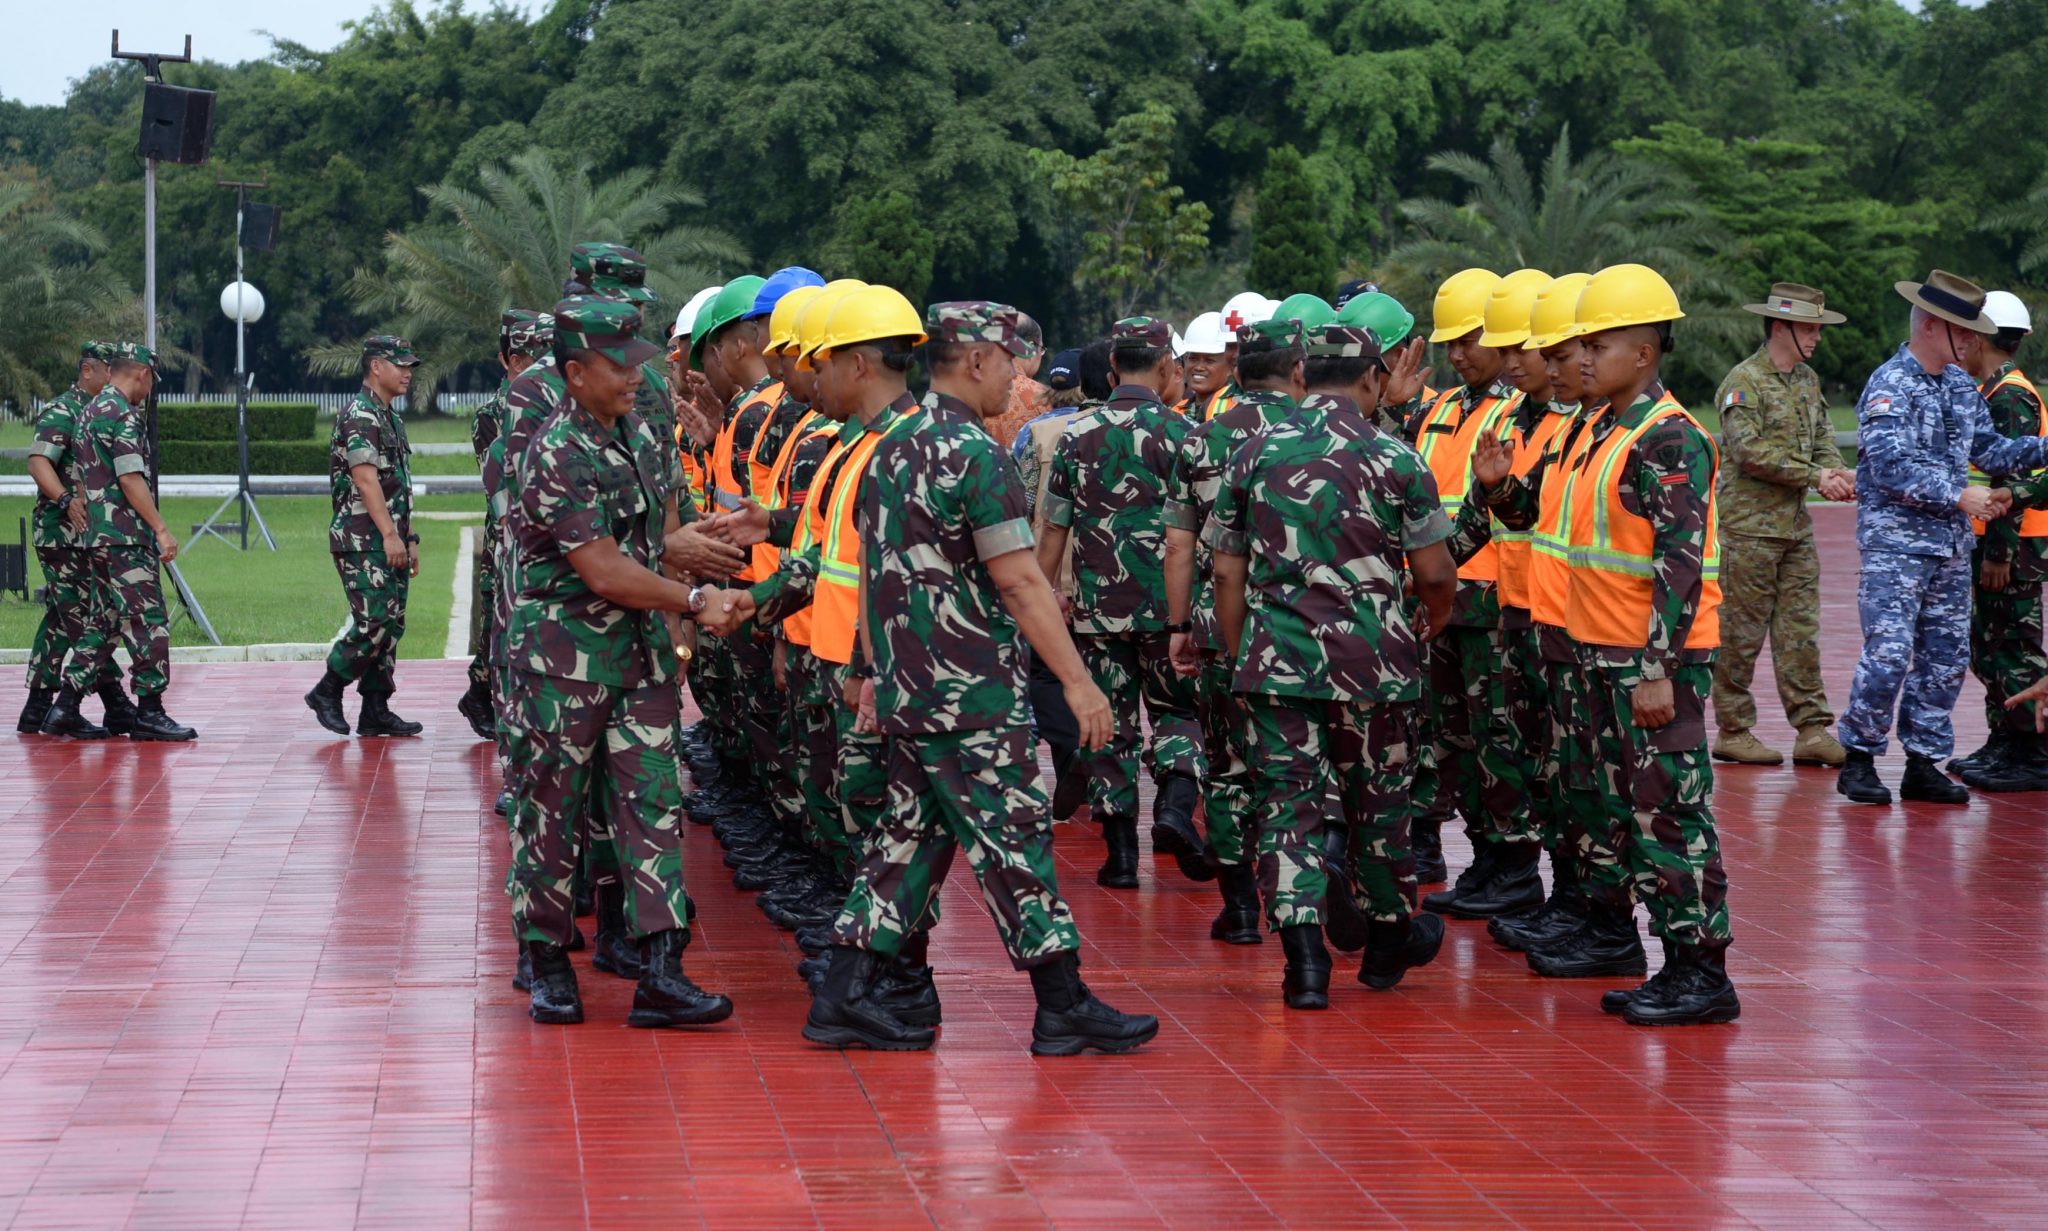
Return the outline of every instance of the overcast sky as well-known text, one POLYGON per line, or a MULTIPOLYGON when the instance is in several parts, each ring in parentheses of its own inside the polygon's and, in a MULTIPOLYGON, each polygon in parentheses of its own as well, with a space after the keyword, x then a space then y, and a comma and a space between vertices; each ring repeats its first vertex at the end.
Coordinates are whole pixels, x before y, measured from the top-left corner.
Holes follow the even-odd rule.
MULTIPOLYGON (((179 52, 186 34, 191 34, 195 58, 231 63, 267 56, 272 43, 260 30, 325 51, 341 41, 343 21, 359 19, 381 5, 378 0, 99 0, 91 5, 54 3, 49 0, 0 0, 0 96, 36 104, 62 103, 69 82, 109 59, 111 31, 120 30, 123 49, 179 52)), ((511 0, 511 6, 531 12, 539 8, 542 0, 511 0)), ((491 0, 470 0, 470 10, 488 9, 491 0)), ((433 0, 416 0, 421 9, 434 7, 433 0)))

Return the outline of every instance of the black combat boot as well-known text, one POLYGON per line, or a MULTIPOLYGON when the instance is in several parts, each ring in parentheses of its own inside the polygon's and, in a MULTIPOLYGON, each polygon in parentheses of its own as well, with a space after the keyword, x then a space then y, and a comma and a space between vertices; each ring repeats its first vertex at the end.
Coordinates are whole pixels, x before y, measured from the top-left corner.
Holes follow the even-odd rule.
POLYGON ((594 969, 626 979, 641 979, 647 972, 642 962, 642 948, 628 934, 624 905, 626 887, 622 880, 596 886, 595 893, 596 930, 593 942, 591 962, 594 969))
POLYGON ((1618 976, 1642 976, 1647 970, 1646 954, 1636 931, 1632 911, 1595 902, 1585 921, 1574 931, 1544 947, 1531 947, 1526 954, 1528 966, 1538 975, 1555 978, 1618 976))
POLYGON ((2013 730, 2002 724, 1991 730, 1985 743, 1972 753, 1952 759, 1947 766, 1949 772, 1960 776, 1973 769, 1988 769, 2004 760, 2011 749, 2013 730))
POLYGON ((1340 821, 1325 826, 1321 839, 1320 850, 1327 883, 1324 914, 1326 939, 1333 948, 1346 953, 1357 952, 1368 943, 1369 921, 1359 906, 1348 853, 1348 826, 1340 821))
POLYGON ((2048 756, 2044 754, 2040 735, 2030 731, 2022 732, 2008 732, 2003 756, 1968 766, 1960 772, 1962 781, 1970 787, 1997 793, 2041 791, 2048 790, 2048 756))
POLYGON ((1545 898, 1538 865, 1541 847, 1534 842, 1489 843, 1491 872, 1467 892, 1456 887, 1437 909, 1444 913, 1467 919, 1488 918, 1540 906, 1545 898))
POLYGON ((802 1033, 807 1040, 836 1048, 863 1047, 880 1050, 908 1051, 930 1049, 936 1037, 934 1028, 909 1025, 895 1016, 872 992, 885 963, 873 952, 849 946, 835 946, 830 952, 830 966, 810 1008, 802 1033))
POLYGON ((17 721, 17 731, 26 734, 39 734, 48 711, 56 695, 53 690, 38 690, 32 689, 28 695, 27 701, 17 721))
POLYGON ((872 994, 898 1020, 912 1027, 936 1027, 942 1024, 942 1008, 936 988, 934 973, 929 965, 907 963, 899 959, 885 964, 877 978, 872 994))
POLYGON ((1235 945, 1262 944, 1259 894, 1254 867, 1249 862, 1231 865, 1219 865, 1218 880, 1224 908, 1212 923, 1211 938, 1235 945))
POLYGON ((823 954, 831 948, 834 942, 831 924, 818 926, 811 926, 797 929, 794 938, 801 951, 808 955, 823 954))
POLYGON ((1451 904, 1460 900, 1477 896, 1492 876, 1495 869, 1501 844, 1488 842, 1481 838, 1474 840, 1472 862, 1461 872, 1449 888, 1423 896, 1422 903, 1424 908, 1433 911, 1451 913, 1451 904))
POLYGON ((1418 885, 1439 884, 1447 880, 1448 872, 1441 845, 1441 815, 1434 815, 1434 809, 1431 814, 1416 815, 1411 827, 1411 847, 1413 852, 1418 885))
POLYGON ((1509 949, 1520 950, 1555 941, 1576 928, 1586 915, 1589 905, 1579 881, 1576 855, 1561 842, 1559 848, 1552 852, 1552 888, 1548 900, 1536 910, 1494 917, 1488 924, 1489 934, 1500 944, 1509 949))
POLYGON ((1374 990, 1388 990, 1397 985, 1407 970, 1429 964, 1439 953, 1447 928, 1441 916, 1425 913, 1417 913, 1402 921, 1371 921, 1369 939, 1357 978, 1359 982, 1374 990))
POLYGON ((796 965, 796 972, 814 996, 817 992, 830 965, 828 957, 823 955, 805 957, 796 965))
POLYGON ((1868 752, 1850 748, 1837 780, 1837 791, 1854 802, 1871 804, 1888 805, 1892 803, 1892 793, 1880 780, 1875 769, 1873 756, 1868 752))
POLYGON ((321 726, 335 734, 348 735, 351 729, 343 709, 343 694, 348 681, 329 669, 303 699, 314 713, 321 726))
POLYGON ((58 692, 47 710, 41 729, 42 734, 82 740, 98 740, 108 738, 110 733, 103 727, 93 723, 83 715, 81 694, 67 686, 58 692))
POLYGON ((161 696, 151 696, 139 700, 132 718, 128 737, 133 741, 183 742, 196 739, 196 730, 173 721, 165 711, 161 696))
POLYGON ((529 1015, 534 1021, 545 1024, 580 1024, 584 1018, 575 972, 565 949, 550 942, 527 942, 531 978, 529 1015))
POLYGON ((642 944, 640 965, 644 971, 637 985, 627 1024, 634 1027, 657 1028, 710 1025, 730 1018, 734 1006, 728 997, 700 989, 682 972, 681 955, 688 942, 688 933, 681 929, 668 929, 649 935, 642 944))
POLYGON ((1197 781, 1188 775, 1173 773, 1166 776, 1160 785, 1155 802, 1155 819, 1151 832, 1154 851, 1172 856, 1183 875, 1199 883, 1214 880, 1217 875, 1216 865, 1207 852, 1204 839, 1195 825, 1194 815, 1199 795, 1197 781))
POLYGON ((1740 1014, 1739 998, 1725 970, 1726 941, 1677 945, 1673 954, 1679 970, 1659 986, 1648 986, 1625 1005, 1621 1012, 1624 1020, 1637 1025, 1671 1025, 1716 1024, 1734 1021, 1740 1014))
POLYGON ((1633 988, 1609 990, 1601 995, 1600 1006, 1603 1012, 1618 1015, 1637 997, 1654 991, 1678 973, 1680 966, 1677 948, 1668 937, 1659 937, 1664 959, 1663 965, 1642 984, 1633 988))
POLYGON ((478 739, 487 741, 496 739, 496 717, 487 683, 473 682, 457 703, 458 712, 467 720, 478 739))
MULTIPOLYGON (((594 916, 596 907, 596 897, 593 883, 579 869, 572 880, 572 911, 577 918, 594 916)), ((572 950, 579 946, 571 945, 572 950)))
POLYGON ((423 724, 404 720, 390 709, 387 694, 363 695, 356 733, 364 737, 409 737, 421 735, 423 724))
POLYGON ((1053 820, 1060 821, 1069 820, 1087 800, 1089 775, 1079 755, 1069 755, 1063 758, 1055 754, 1055 777, 1051 803, 1053 820))
POLYGON ((1906 770, 1898 792, 1901 799, 1946 804, 1967 804, 1969 795, 1967 788, 1944 775, 1932 759, 1908 753, 1906 770))
POLYGON ((1320 1010, 1328 1008, 1328 987, 1332 966, 1332 958, 1324 944, 1321 925, 1308 924, 1284 926, 1280 930, 1286 961, 1283 982, 1283 997, 1288 1008, 1304 1010, 1320 1010))
POLYGON ((118 681, 102 683, 96 691, 104 706, 103 724, 112 736, 131 735, 135 729, 137 708, 135 702, 131 700, 118 681))
POLYGON ((1037 1006, 1033 1027, 1032 1054, 1042 1056, 1072 1056, 1091 1049, 1112 1054, 1130 1051, 1155 1037, 1159 1023, 1155 1016, 1120 1013, 1097 998, 1080 979, 1078 953, 1064 950, 1053 959, 1030 968, 1029 972, 1037 1006))
POLYGON ((1137 888, 1138 845, 1135 818, 1103 817, 1101 822, 1107 853, 1105 862, 1098 871, 1096 879, 1099 885, 1110 888, 1127 889, 1137 888))

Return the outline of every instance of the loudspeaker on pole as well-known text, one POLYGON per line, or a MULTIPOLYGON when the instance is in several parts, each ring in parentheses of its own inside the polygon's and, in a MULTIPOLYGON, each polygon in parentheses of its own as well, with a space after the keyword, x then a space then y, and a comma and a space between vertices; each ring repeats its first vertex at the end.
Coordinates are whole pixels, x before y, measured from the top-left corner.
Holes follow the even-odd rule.
POLYGON ((142 126, 137 153, 141 157, 182 164, 203 164, 209 156, 215 92, 174 86, 157 82, 146 82, 142 126))

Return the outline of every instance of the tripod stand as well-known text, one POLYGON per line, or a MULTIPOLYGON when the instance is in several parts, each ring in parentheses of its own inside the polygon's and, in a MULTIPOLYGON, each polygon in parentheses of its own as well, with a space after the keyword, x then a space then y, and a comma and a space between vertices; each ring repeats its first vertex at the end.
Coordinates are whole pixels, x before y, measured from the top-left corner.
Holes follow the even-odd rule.
POLYGON ((249 483, 248 402, 251 378, 246 369, 245 332, 251 305, 258 317, 261 313, 260 295, 254 305, 243 303, 248 288, 244 278, 243 260, 248 188, 267 186, 267 181, 254 183, 219 181, 221 186, 232 186, 237 190, 236 245, 237 264, 233 313, 237 327, 237 416, 238 478, 237 491, 221 504, 195 531, 193 542, 209 534, 229 543, 228 537, 216 524, 231 505, 239 504, 241 512, 239 524, 239 549, 247 550, 249 525, 253 519, 270 551, 277 551, 276 544, 259 511, 249 483))

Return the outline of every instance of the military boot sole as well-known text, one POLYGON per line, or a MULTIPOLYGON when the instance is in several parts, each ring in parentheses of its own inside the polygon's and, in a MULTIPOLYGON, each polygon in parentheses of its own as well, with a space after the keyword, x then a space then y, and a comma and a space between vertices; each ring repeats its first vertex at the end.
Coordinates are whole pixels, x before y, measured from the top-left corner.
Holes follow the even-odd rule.
POLYGON ((137 728, 127 732, 127 737, 134 742, 188 742, 196 739, 198 733, 195 729, 185 728, 175 733, 137 728))
POLYGON ((423 733, 423 725, 414 723, 399 727, 382 726, 358 726, 356 733, 361 738, 404 738, 417 737, 423 733))
POLYGON ((1680 1011, 1660 1012, 1646 1009, 1632 998, 1619 1012, 1623 1019, 1635 1026, 1668 1026, 1724 1024, 1737 1020, 1740 1015, 1740 1004, 1731 991, 1726 997, 1718 997, 1701 1007, 1680 1011))
POLYGON ((1633 957, 1567 962, 1552 958, 1538 950, 1531 950, 1526 955, 1528 965, 1532 972, 1546 978, 1639 977, 1647 975, 1647 957, 1641 953, 1633 957))
POLYGON ((1710 754, 1711 759, 1719 762, 1760 767, 1776 767, 1784 764, 1785 758, 1783 754, 1767 758, 1739 756, 1727 754, 1713 750, 1710 754))
POLYGON ((570 1006, 558 1008, 546 1008, 536 1005, 529 1005, 529 1017, 538 1024, 562 1025, 573 1025, 580 1024, 586 1019, 580 1002, 570 1006))
POLYGON ((1137 1034, 1113 1039, 1086 1035, 1043 1037, 1035 1031, 1030 1051, 1035 1056, 1057 1057, 1078 1055, 1091 1051, 1107 1054, 1122 1054, 1133 1050, 1157 1037, 1158 1023, 1155 1018, 1146 1017, 1139 1020, 1148 1023, 1137 1034))
POLYGON ((1489 934, 1495 942, 1510 950, 1521 951, 1545 947, 1576 931, 1582 921, 1577 918, 1560 917, 1544 924, 1511 927, 1489 928, 1489 934))
POLYGON ((807 1019, 801 1033, 806 1040, 836 1049, 861 1048, 886 1051, 915 1051, 930 1050, 937 1036, 934 1031, 926 1030, 919 1036, 902 1040, 896 1040, 870 1034, 850 1025, 824 1025, 807 1019))
POLYGON ((2048 775, 2029 773, 2019 773, 1977 772, 1973 770, 1966 770, 1959 776, 1967 787, 1994 793, 2016 793, 2048 790, 2048 775))
POLYGON ((1135 874, 1114 874, 1099 870, 1095 878, 1098 885, 1106 888, 1123 889, 1134 889, 1138 887, 1138 880, 1135 874))
POLYGON ((1945 790, 1938 788, 1911 790, 1902 787, 1899 792, 1899 798, 1904 801, 1924 802, 1955 806, 1967 805, 1969 798, 1968 789, 1960 784, 1952 784, 1952 789, 1945 790))
POLYGON ((60 729, 47 727, 40 733, 46 735, 82 741, 96 741, 112 738, 112 733, 103 728, 97 727, 82 729, 60 729))
POLYGON ((627 1018, 628 1026, 638 1028, 669 1028, 713 1025, 729 1019, 733 1013, 733 1004, 727 997, 707 994, 705 1003, 690 1009, 675 1005, 653 1005, 644 1003, 637 992, 635 1002, 627 1018))
POLYGON ((1838 781, 1837 792, 1852 802, 1864 804, 1881 805, 1890 805, 1893 801, 1893 795, 1890 789, 1882 786, 1872 789, 1847 788, 1838 781))
POLYGON ((1453 897, 1439 904, 1428 907, 1432 912, 1464 920, 1492 919, 1521 912, 1542 904, 1545 900, 1541 882, 1532 882, 1528 892, 1507 899, 1467 898, 1453 897))

